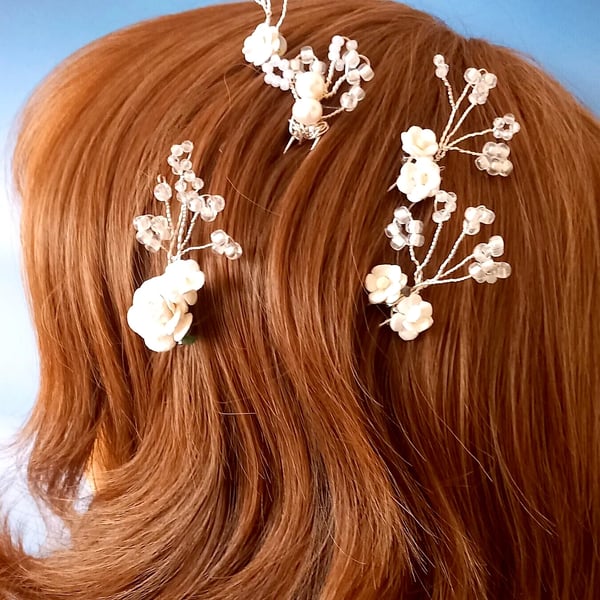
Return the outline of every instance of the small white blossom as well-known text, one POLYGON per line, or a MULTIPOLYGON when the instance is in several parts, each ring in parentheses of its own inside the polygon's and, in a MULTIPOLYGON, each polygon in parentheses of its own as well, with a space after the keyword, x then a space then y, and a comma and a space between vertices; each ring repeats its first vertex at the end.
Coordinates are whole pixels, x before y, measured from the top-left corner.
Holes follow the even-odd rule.
POLYGON ((374 304, 384 303, 391 305, 398 301, 401 295, 401 291, 407 284, 408 279, 399 266, 395 265, 384 264, 375 266, 365 280, 365 286, 369 294, 369 303, 374 304))
POLYGON ((393 331, 397 332, 400 338, 406 341, 414 340, 421 333, 431 327, 433 323, 432 314, 432 305, 422 299, 418 292, 413 292, 409 297, 405 297, 393 307, 393 313, 390 322, 390 326, 393 331))
POLYGON ((411 126, 409 129, 401 134, 402 146, 403 151, 409 156, 414 158, 423 157, 432 157, 438 152, 438 144, 436 139, 436 135, 431 129, 423 129, 417 126, 411 126))
POLYGON ((177 260, 167 266, 164 274, 145 281, 134 293, 132 305, 128 311, 127 318, 129 327, 141 336, 149 349, 156 352, 164 352, 170 350, 185 337, 191 327, 192 316, 189 312, 189 307, 197 302, 197 292, 204 284, 204 275, 195 260, 177 260))
POLYGON ((256 66, 260 66, 269 61, 273 55, 282 55, 286 52, 287 46, 285 39, 281 36, 277 27, 268 25, 267 23, 260 23, 250 37, 245 38, 243 49, 243 53, 246 61, 256 66))
POLYGON ((434 196, 439 190, 441 182, 440 166, 430 158, 424 157, 411 160, 403 165, 396 183, 399 190, 406 195, 409 201, 415 203, 420 201, 428 197, 434 196))

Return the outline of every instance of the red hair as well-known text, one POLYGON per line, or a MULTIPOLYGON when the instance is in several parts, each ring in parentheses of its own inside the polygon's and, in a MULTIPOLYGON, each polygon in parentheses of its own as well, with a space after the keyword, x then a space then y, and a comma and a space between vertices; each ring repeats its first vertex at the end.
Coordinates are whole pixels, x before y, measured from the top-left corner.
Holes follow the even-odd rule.
POLYGON ((385 0, 307 1, 293 5, 284 27, 291 53, 309 43, 321 54, 334 33, 358 38, 377 74, 357 112, 338 116, 315 150, 297 146, 284 155, 291 98, 265 85, 241 55, 241 44, 261 16, 249 3, 213 7, 149 21, 101 39, 69 59, 40 87, 24 112, 14 160, 15 180, 23 202, 23 249, 41 360, 41 390, 26 433, 33 444, 28 473, 34 496, 64 519, 71 541, 36 558, 24 555, 5 533, 0 542, 0 595, 21 599, 205 599, 594 598, 600 585, 599 320, 594 311, 600 265, 598 204, 600 137, 599 123, 550 77, 512 51, 458 35, 428 15, 385 0), (378 328, 383 313, 368 305, 362 282, 373 265, 396 260, 382 232, 400 196, 386 191, 400 167, 399 133, 414 123, 440 132, 448 116, 442 88, 432 73, 431 57, 440 51, 447 58, 454 82, 469 65, 483 66, 498 75, 500 85, 472 118, 474 129, 511 110, 524 127, 512 144, 515 170, 509 179, 488 177, 463 156, 447 156, 443 182, 466 203, 485 203, 498 212, 497 228, 506 238, 513 277, 495 286, 465 284, 432 289, 428 299, 436 306, 436 325, 415 342, 404 343, 387 328, 378 328), (246 249, 243 259, 232 264, 207 254, 199 258, 208 283, 193 311, 199 341, 166 354, 152 354, 125 323, 134 288, 164 267, 135 243, 132 216, 153 210, 152 183, 172 142, 193 139, 209 188, 229 199, 222 224, 246 249), (74 511, 80 483, 94 464, 100 484, 86 512, 74 511))

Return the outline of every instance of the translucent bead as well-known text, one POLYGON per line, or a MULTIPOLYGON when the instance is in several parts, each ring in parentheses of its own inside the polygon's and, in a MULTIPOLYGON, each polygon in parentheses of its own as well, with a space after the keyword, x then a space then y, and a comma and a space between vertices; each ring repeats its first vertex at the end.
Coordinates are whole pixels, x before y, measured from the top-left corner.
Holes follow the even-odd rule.
POLYGON ((360 73, 358 69, 352 69, 347 73, 346 78, 349 84, 353 86, 359 84, 361 80, 361 78, 360 73))
POLYGON ((179 158, 174 155, 172 155, 168 157, 167 162, 171 167, 175 168, 179 168, 180 164, 179 158))
POLYGON ((433 64, 436 66, 441 66, 445 64, 445 60, 444 56, 440 54, 436 54, 433 58, 433 64))
POLYGON ((479 283, 484 283, 486 278, 485 274, 479 263, 472 263, 469 267, 469 274, 473 279, 479 283))
POLYGON ((327 70, 327 66, 324 62, 317 60, 315 60, 310 67, 311 71, 318 73, 321 75, 325 74, 327 70))
POLYGON ((171 155, 178 157, 182 156, 184 152, 183 147, 180 145, 173 145, 171 148, 171 155))
POLYGON ((192 171, 186 171, 183 176, 183 178, 186 182, 190 183, 194 181, 195 181, 196 177, 195 173, 192 171))
POLYGON ((213 222, 216 218, 218 213, 209 203, 203 202, 200 206, 200 217, 203 221, 208 222, 213 222))
POLYGON ((344 44, 345 43, 345 39, 341 36, 339 35, 335 35, 332 39, 332 45, 337 46, 341 48, 344 44))
POLYGON ((133 225, 136 230, 141 231, 145 231, 151 227, 151 223, 152 215, 141 215, 135 217, 133 221, 133 225))
POLYGON ((424 245, 425 239, 423 235, 418 233, 414 233, 409 236, 409 244, 416 247, 421 247, 424 245))
POLYGON ((279 84, 279 88, 283 91, 289 91, 291 86, 290 87, 290 83, 289 79, 283 78, 282 77, 279 84))
POLYGON ((479 222, 483 224, 488 225, 493 223, 495 219, 495 213, 491 210, 487 208, 482 206, 483 207, 479 207, 479 222))
POLYGON ((422 221, 418 220, 413 220, 406 224, 406 231, 409 233, 415 233, 419 234, 423 232, 423 228, 424 226, 422 221))
POLYGON ((360 63, 360 56, 356 50, 350 50, 344 54, 343 58, 346 65, 350 69, 354 69, 358 67, 360 63))
POLYGON ((489 259, 490 255, 490 249, 488 245, 489 244, 481 243, 474 248, 473 252, 473 256, 477 262, 481 263, 489 259))
POLYGON ((496 269, 495 273, 498 278, 502 279, 506 279, 511 275, 512 269, 510 264, 505 262, 496 263, 496 269))
POLYGON ((314 50, 310 46, 306 46, 301 48, 300 55, 300 60, 304 65, 309 64, 315 59, 314 50))
POLYGON ((444 209, 437 211, 435 211, 432 215, 432 221, 438 224, 445 222, 450 219, 450 215, 448 211, 444 209))
POLYGON ((394 217, 399 223, 404 224, 408 223, 412 220, 412 216, 408 207, 404 206, 400 206, 395 209, 394 213, 394 217))
POLYGON ((290 61, 287 59, 283 59, 283 58, 279 60, 278 67, 281 71, 284 71, 289 70, 290 66, 290 61))
POLYGON ((340 103, 341 107, 348 111, 353 111, 357 107, 358 101, 355 97, 348 93, 343 93, 340 99, 340 103))
POLYGON ((174 186, 176 190, 177 191, 181 193, 186 191, 187 187, 186 183, 184 179, 181 179, 176 182, 174 186))
POLYGON ((222 196, 218 195, 213 195, 210 199, 211 202, 213 207, 219 212, 220 212, 224 209, 225 205, 225 200, 222 196))
POLYGON ((480 226, 479 222, 474 221, 470 222, 469 221, 465 221, 464 225, 463 230, 466 235, 477 235, 480 231, 480 226))
POLYGON ((340 58, 341 59, 336 60, 334 66, 335 70, 338 71, 344 71, 346 66, 345 62, 344 60, 340 58))
POLYGON ((165 182, 161 182, 156 185, 154 189, 154 195, 157 200, 161 202, 165 202, 171 199, 172 195, 172 190, 169 184, 165 182))
POLYGON ((194 144, 189 140, 185 140, 181 145, 183 151, 187 153, 191 153, 194 148, 194 144))
POLYGON ((441 65, 436 68, 435 73, 436 77, 440 78, 441 79, 445 78, 448 74, 449 70, 449 66, 447 65, 441 65))
POLYGON ((503 255, 504 251, 504 241, 502 237, 497 235, 491 237, 487 245, 489 249, 491 256, 495 257, 499 257, 503 255))
POLYGON ((262 65, 262 70, 265 74, 269 74, 273 73, 273 70, 274 68, 272 63, 267 62, 262 65))
POLYGON ((492 89, 496 87, 497 83, 497 76, 491 73, 485 73, 482 78, 488 89, 492 89))
POLYGON ((361 76, 361 78, 365 81, 371 81, 374 77, 374 72, 372 68, 369 64, 365 63, 359 67, 359 72, 361 76))
POLYGON ((192 182, 192 186, 196 191, 201 190, 204 186, 204 181, 200 178, 196 177, 194 181, 192 182))
POLYGON ((349 92, 352 96, 356 98, 357 101, 361 101, 365 98, 366 94, 365 90, 360 87, 361 86, 356 85, 351 88, 349 92))
POLYGON ((180 168, 185 171, 188 171, 192 169, 192 163, 189 159, 185 159, 180 162, 180 168))
POLYGON ((399 251, 405 248, 408 244, 408 238, 403 235, 394 236, 391 240, 390 245, 395 251, 399 251))
POLYGON ((239 259, 242 255, 242 249, 239 243, 233 242, 226 246, 224 254, 230 260, 235 260, 239 259))
POLYGON ((467 83, 474 85, 481 80, 481 74, 479 70, 473 67, 466 69, 464 74, 464 78, 467 83))
POLYGON ((384 231, 386 236, 390 238, 394 238, 394 237, 399 235, 401 232, 398 226, 395 222, 393 222, 387 226, 384 231))
POLYGON ((229 236, 225 231, 221 230, 216 230, 211 233, 211 242, 218 246, 225 244, 229 240, 229 236))
POLYGON ((355 40, 348 40, 346 43, 346 49, 348 50, 352 50, 356 51, 358 48, 358 42, 355 40))
POLYGON ((291 59, 290 62, 289 68, 294 72, 298 72, 302 70, 302 64, 300 60, 298 59, 291 59))

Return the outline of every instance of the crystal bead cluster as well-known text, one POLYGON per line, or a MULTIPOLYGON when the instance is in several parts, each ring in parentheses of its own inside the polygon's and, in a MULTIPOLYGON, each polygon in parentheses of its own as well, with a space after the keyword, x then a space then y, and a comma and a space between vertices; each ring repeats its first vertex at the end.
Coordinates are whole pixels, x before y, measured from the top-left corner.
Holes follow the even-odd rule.
POLYGON ((365 91, 361 84, 373 80, 374 72, 368 59, 358 52, 358 42, 339 35, 332 37, 328 52, 328 62, 319 60, 310 46, 303 47, 295 58, 291 59, 282 58, 287 46, 284 41, 274 42, 277 37, 283 39, 278 32, 285 13, 286 3, 284 3, 282 17, 276 26, 270 26, 271 12, 270 2, 263 0, 254 0, 265 10, 266 20, 261 26, 277 30, 277 36, 273 30, 263 45, 261 52, 255 51, 255 43, 258 38, 257 29, 244 43, 244 55, 247 61, 262 68, 265 83, 283 91, 290 91, 295 99, 289 124, 290 140, 284 151, 289 149, 294 140, 299 142, 311 140, 313 149, 323 134, 329 130, 328 120, 343 112, 352 112, 365 97, 365 91), (326 115, 322 102, 339 97, 339 107, 331 109, 326 115), (248 53, 248 48, 254 49, 248 53))
POLYGON ((205 182, 194 173, 191 159, 194 146, 191 140, 172 146, 167 162, 178 179, 172 188, 163 176, 158 177, 153 196, 164 206, 165 216, 148 214, 136 216, 133 221, 137 239, 148 251, 156 253, 163 249, 167 254, 167 265, 163 274, 145 281, 135 292, 127 317, 130 328, 141 336, 149 348, 156 352, 164 352, 189 339, 192 316, 188 309, 197 302, 197 292, 204 284, 206 278, 195 260, 182 258, 189 252, 211 248, 214 252, 231 260, 241 258, 242 247, 221 229, 211 233, 211 242, 202 246, 189 246, 197 219, 213 222, 226 205, 223 197, 218 195, 200 194, 205 182), (172 201, 174 195, 179 206, 176 223, 174 221, 172 201))
POLYGON ((386 304, 390 310, 390 317, 384 322, 404 340, 413 340, 433 325, 433 306, 422 298, 421 292, 430 286, 460 282, 472 279, 479 283, 494 283, 511 275, 511 268, 508 263, 495 260, 504 254, 504 241, 500 235, 492 235, 487 243, 480 243, 466 256, 460 260, 454 260, 466 237, 479 235, 482 227, 492 225, 495 220, 495 212, 483 205, 465 208, 461 231, 442 263, 432 275, 426 277, 425 270, 432 261, 443 227, 450 221, 457 210, 457 197, 455 193, 441 189, 442 180, 439 162, 450 150, 476 156, 476 166, 492 175, 508 176, 512 170, 507 142, 521 129, 513 114, 495 118, 491 128, 453 139, 473 108, 486 103, 490 92, 497 84, 497 77, 483 69, 468 68, 464 74, 466 85, 457 100, 447 78, 449 67, 442 55, 436 55, 433 60, 436 76, 444 82, 451 110, 450 117, 440 138, 431 130, 413 126, 401 134, 402 146, 405 158, 395 185, 406 197, 410 205, 396 207, 392 222, 384 229, 394 251, 407 251, 414 269, 412 275, 414 283, 409 285, 409 274, 402 272, 401 266, 388 264, 377 265, 366 278, 365 285, 370 304, 386 304), (431 219, 435 227, 427 250, 422 258, 417 257, 416 249, 425 246, 425 223, 413 217, 411 207, 427 198, 433 198, 433 209, 431 219), (465 140, 490 133, 501 142, 487 142, 480 153, 470 151, 458 145, 465 140), (468 106, 458 118, 461 104, 467 99, 468 106))

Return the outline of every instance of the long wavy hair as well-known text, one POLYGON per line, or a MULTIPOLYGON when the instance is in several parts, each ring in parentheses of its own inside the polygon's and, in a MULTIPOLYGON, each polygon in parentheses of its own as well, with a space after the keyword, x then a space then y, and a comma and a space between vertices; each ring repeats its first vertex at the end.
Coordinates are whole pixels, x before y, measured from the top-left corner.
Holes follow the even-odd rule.
MULTIPOLYGON (((377 74, 357 112, 338 116, 313 152, 300 145, 283 154, 292 97, 269 87, 241 55, 242 42, 261 18, 253 3, 217 6, 151 20, 105 37, 72 56, 40 86, 24 111, 14 157, 14 177, 22 203, 23 252, 41 360, 41 388, 22 443, 32 445, 28 472, 32 495, 64 521, 70 541, 37 557, 27 556, 6 531, 0 539, 0 596, 18 599, 144 600, 153 599, 257 600, 595 598, 600 585, 600 319, 595 312, 599 278, 600 126, 557 82, 514 52, 477 39, 465 39, 424 13, 384 0, 294 1, 283 29, 292 52, 309 43, 321 55, 335 33, 359 39, 377 74), (449 116, 442 85, 433 77, 431 59, 438 51, 446 57, 457 85, 465 68, 482 65, 499 76, 499 85, 470 121, 484 129, 494 116, 512 110, 524 127, 512 144, 515 172, 507 179, 479 173, 468 156, 447 156, 443 182, 468 204, 484 202, 496 211, 514 276, 495 287, 471 283, 433 288, 428 294, 436 309, 436 325, 415 342, 405 343, 380 323, 386 316, 368 304, 362 281, 373 265, 397 260, 382 233, 400 196, 387 190, 401 164, 399 133, 415 123, 440 132, 449 116), (162 260, 146 253, 133 238, 132 217, 154 209, 151 189, 172 143, 193 139, 202 176, 229 201, 222 226, 244 245, 244 258, 232 264, 209 253, 198 257, 208 281, 194 310, 197 342, 163 354, 151 353, 125 323, 134 288, 163 269, 162 260), (81 480, 93 472, 97 489, 87 510, 76 510, 81 480)), ((425 219, 430 213, 424 202, 415 212, 425 219)), ((199 226, 194 235, 204 239, 209 230, 199 226)))

